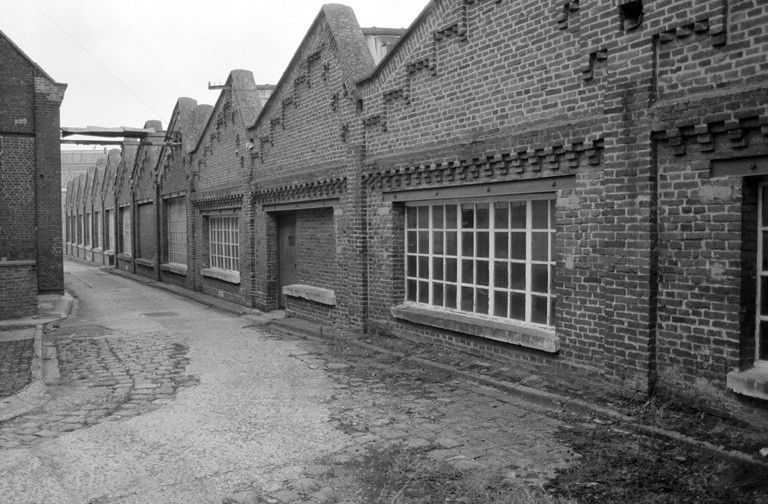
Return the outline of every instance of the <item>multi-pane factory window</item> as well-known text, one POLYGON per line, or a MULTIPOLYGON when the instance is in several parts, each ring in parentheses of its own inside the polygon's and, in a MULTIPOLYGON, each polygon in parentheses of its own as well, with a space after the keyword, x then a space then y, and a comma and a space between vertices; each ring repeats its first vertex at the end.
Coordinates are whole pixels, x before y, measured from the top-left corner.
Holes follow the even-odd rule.
POLYGON ((132 226, 131 207, 122 207, 120 210, 120 214, 122 230, 122 235, 121 252, 124 254, 132 254, 132 226))
POLYGON ((187 261, 187 230, 186 207, 184 198, 175 198, 166 201, 167 256, 166 259, 168 263, 174 263, 186 265, 187 261))
POLYGON ((106 210, 106 216, 107 222, 106 224, 107 232, 104 238, 104 250, 112 250, 112 247, 114 247, 115 239, 115 231, 114 210, 106 210))
POLYGON ((233 216, 211 216, 208 218, 209 230, 209 267, 234 271, 239 271, 239 241, 238 218, 233 216))
POLYGON ((432 305, 438 307, 544 325, 553 326, 554 298, 553 294, 555 209, 554 195, 531 196, 444 204, 415 204, 406 208, 406 262, 405 266, 406 288, 406 301, 432 305))
POLYGON ((93 247, 97 248, 102 245, 103 230, 102 227, 102 215, 100 211, 98 211, 93 213, 93 231, 92 235, 93 239, 93 247))

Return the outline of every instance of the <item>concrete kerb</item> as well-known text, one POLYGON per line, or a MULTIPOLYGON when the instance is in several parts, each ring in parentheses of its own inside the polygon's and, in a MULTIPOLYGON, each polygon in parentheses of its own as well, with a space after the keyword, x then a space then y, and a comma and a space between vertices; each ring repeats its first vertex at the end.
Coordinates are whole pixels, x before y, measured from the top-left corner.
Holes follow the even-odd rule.
MULTIPOLYGON (((10 420, 42 406, 49 398, 46 388, 46 379, 45 346, 43 340, 43 325, 38 323, 35 327, 33 346, 33 355, 31 365, 32 382, 14 395, 0 401, 0 423, 10 420)), ((58 377, 58 364, 56 360, 54 350, 53 363, 56 368, 56 374, 58 377)))
MULTIPOLYGON (((557 394, 467 371, 458 370, 454 367, 384 348, 343 335, 336 335, 335 338, 342 339, 347 343, 382 354, 391 356, 439 371, 446 371, 475 383, 485 385, 520 398, 553 411, 567 411, 577 414, 588 414, 628 425, 640 432, 653 438, 671 440, 697 448, 719 457, 768 469, 768 464, 744 452, 737 450, 726 450, 706 441, 702 441, 677 432, 641 423, 634 418, 623 414, 613 409, 590 403, 586 401, 557 394)), ((320 337, 320 333, 311 331, 311 323, 294 324, 291 319, 272 320, 266 327, 273 326, 288 331, 300 333, 304 336, 320 341, 328 339, 320 337)), ((396 367, 385 364, 375 366, 392 371, 397 371, 396 367)))

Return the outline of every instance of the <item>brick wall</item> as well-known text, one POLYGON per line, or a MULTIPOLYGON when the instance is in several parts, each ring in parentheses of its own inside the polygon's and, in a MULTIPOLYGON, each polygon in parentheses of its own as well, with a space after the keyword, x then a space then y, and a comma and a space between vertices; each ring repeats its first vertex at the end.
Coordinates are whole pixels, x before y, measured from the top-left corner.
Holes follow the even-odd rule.
POLYGON ((34 137, 0 135, 0 234, 6 238, 0 241, 0 258, 6 258, 10 260, 25 259, 34 259, 36 255, 35 216, 34 137))
POLYGON ((0 261, 0 320, 14 318, 20 318, 35 315, 37 308, 37 280, 36 269, 34 261, 0 261))

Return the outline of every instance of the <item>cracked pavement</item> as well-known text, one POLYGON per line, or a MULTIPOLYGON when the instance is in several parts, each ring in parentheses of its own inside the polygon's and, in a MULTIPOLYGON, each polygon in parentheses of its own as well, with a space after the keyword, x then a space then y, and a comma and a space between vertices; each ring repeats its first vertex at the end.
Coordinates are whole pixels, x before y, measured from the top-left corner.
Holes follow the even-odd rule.
POLYGON ((255 326, 247 318, 233 316, 90 266, 66 262, 67 286, 77 298, 71 317, 45 335, 57 344, 62 382, 50 390, 52 399, 41 409, 0 424, 0 502, 11 504, 130 503, 315 502, 355 502, 355 490, 345 478, 329 478, 373 450, 395 445, 422 451, 432 459, 446 461, 462 471, 494 471, 536 486, 573 459, 572 451, 553 440, 561 421, 541 409, 480 386, 463 383, 362 352, 337 352, 333 345, 255 326))

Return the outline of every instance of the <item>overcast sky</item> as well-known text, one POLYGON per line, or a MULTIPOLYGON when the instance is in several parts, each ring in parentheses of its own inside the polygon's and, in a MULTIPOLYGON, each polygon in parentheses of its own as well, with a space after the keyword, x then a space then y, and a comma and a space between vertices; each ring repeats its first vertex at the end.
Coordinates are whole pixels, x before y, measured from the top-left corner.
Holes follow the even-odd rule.
MULTIPOLYGON (((61 109, 61 126, 142 126, 146 119, 159 118, 165 127, 179 96, 193 97, 200 103, 214 104, 218 91, 208 91, 208 82, 223 83, 232 69, 240 68, 253 71, 257 83, 276 84, 324 2, 320 0, 186 0, 136 0, 125 2, 110 0, 0 0, 0 29, 55 80, 69 85, 61 109)), ((408 27, 429 0, 347 0, 343 2, 353 8, 361 26, 408 27)))

